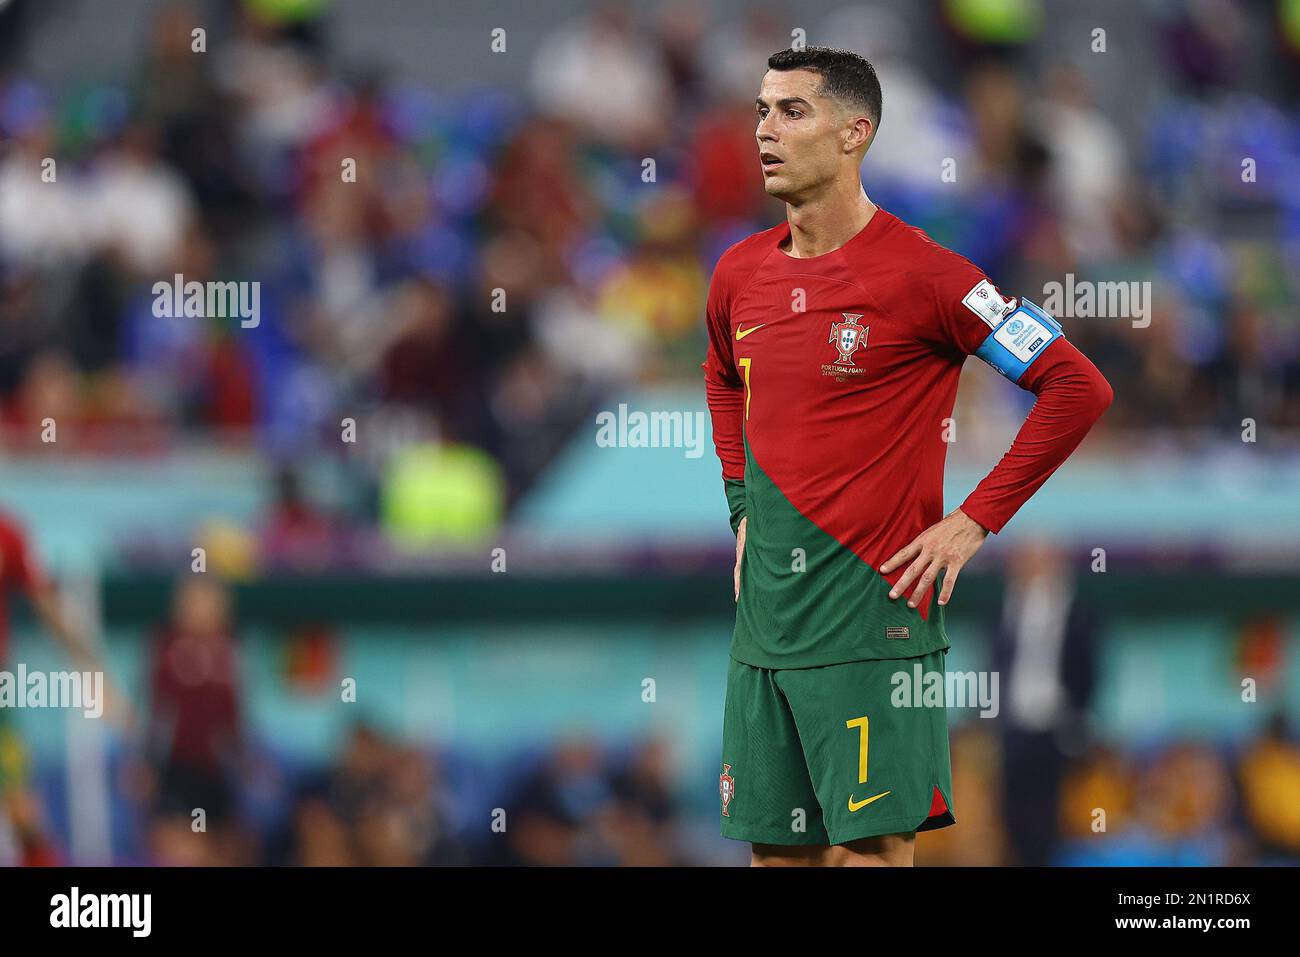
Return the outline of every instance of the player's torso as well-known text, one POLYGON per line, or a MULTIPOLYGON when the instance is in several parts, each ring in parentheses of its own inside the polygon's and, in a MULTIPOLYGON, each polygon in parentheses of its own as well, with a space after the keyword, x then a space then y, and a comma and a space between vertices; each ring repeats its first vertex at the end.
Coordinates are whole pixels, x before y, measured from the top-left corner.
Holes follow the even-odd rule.
POLYGON ((923 337, 922 304, 911 303, 886 273, 875 275, 870 267, 822 264, 815 274, 779 253, 773 253, 738 295, 731 308, 733 351, 738 373, 746 384, 745 438, 757 462, 795 496, 817 495, 816 486, 876 478, 886 482, 906 464, 908 444, 942 442, 939 411, 950 410, 961 359, 937 352, 923 337))
POLYGON ((930 268, 932 252, 891 219, 876 217, 858 236, 832 254, 800 261, 776 248, 789 230, 774 230, 758 238, 731 265, 742 272, 727 306, 732 357, 745 390, 743 417, 747 533, 732 654, 737 660, 764 668, 803 668, 867 658, 907 657, 947 647, 941 615, 888 599, 888 581, 876 571, 887 557, 941 517, 946 417, 951 415, 964 354, 948 342, 932 285, 916 278, 930 268))

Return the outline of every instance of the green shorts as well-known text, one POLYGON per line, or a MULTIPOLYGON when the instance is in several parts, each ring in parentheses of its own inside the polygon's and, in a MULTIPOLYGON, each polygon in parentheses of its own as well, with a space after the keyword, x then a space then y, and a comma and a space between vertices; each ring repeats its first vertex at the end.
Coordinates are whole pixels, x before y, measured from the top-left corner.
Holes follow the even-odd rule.
POLYGON ((719 786, 722 836, 757 843, 788 845, 833 845, 873 836, 934 829, 954 824, 951 799, 951 771, 945 706, 935 706, 935 699, 900 693, 899 673, 913 681, 918 663, 923 673, 944 672, 944 651, 938 650, 915 658, 859 661, 814 668, 770 670, 730 660, 724 718, 722 769, 719 786))

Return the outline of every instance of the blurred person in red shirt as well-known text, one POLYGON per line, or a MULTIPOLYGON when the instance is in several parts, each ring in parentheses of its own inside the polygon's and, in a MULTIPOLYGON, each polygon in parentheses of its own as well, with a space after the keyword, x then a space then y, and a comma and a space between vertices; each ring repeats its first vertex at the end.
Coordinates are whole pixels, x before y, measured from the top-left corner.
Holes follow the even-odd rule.
POLYGON ((440 284, 422 279, 412 279, 402 284, 393 295, 392 322, 398 330, 379 363, 379 393, 385 401, 425 406, 436 410, 440 416, 452 418, 457 415, 462 394, 474 372, 466 366, 466 353, 471 345, 458 326, 455 305, 449 290, 440 284))
POLYGON ((151 704, 148 733, 149 752, 156 779, 154 818, 149 832, 153 854, 163 863, 221 863, 227 861, 233 829, 229 827, 236 811, 237 795, 230 777, 241 756, 239 669, 231 619, 230 598, 225 584, 204 575, 196 575, 180 583, 174 593, 172 615, 154 643, 151 670, 151 704), (194 829, 201 820, 212 837, 194 829))
POLYGON ((753 123, 748 113, 728 102, 701 118, 688 147, 692 192, 700 218, 707 226, 718 227, 758 219, 770 201, 761 191, 761 171, 753 167, 753 123))
POLYGON ((79 371, 68 355, 60 350, 48 349, 33 354, 23 366, 20 379, 4 404, 5 446, 32 452, 53 452, 59 449, 58 438, 66 440, 81 432, 85 421, 85 407, 82 396, 82 384, 79 371))

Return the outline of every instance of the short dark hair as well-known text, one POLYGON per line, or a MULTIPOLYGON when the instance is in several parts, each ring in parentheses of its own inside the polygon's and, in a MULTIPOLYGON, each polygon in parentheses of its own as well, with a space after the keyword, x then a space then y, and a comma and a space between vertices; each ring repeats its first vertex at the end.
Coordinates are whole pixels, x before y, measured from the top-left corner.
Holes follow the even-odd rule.
POLYGON ((806 70, 819 74, 822 79, 821 93, 861 110, 873 121, 873 137, 881 119, 882 95, 880 84, 874 68, 867 59, 853 52, 825 47, 812 46, 801 49, 784 49, 768 57, 768 69, 779 71, 806 70))

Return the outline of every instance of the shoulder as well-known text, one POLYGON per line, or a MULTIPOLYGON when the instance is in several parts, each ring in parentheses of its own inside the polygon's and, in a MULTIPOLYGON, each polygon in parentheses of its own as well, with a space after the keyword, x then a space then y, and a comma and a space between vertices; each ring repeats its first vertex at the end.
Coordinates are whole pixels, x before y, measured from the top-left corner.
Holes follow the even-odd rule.
POLYGON ((784 222, 767 229, 754 233, 729 246, 720 257, 715 268, 715 272, 743 270, 748 266, 752 268, 760 264, 778 243, 788 228, 784 222))
POLYGON ((750 235, 728 247, 719 258, 713 274, 728 277, 749 272, 758 267, 775 247, 788 227, 783 223, 750 235))
POLYGON ((728 247, 719 258, 714 268, 710 285, 710 298, 725 303, 745 286, 779 241, 784 230, 788 228, 785 224, 779 224, 771 228, 750 235, 728 247))
POLYGON ((903 276, 910 281, 923 286, 934 287, 946 286, 952 282, 977 282, 984 277, 983 271, 966 257, 938 243, 922 229, 889 214, 885 236, 887 247, 903 276))
POLYGON ((974 353, 1003 317, 1016 307, 1014 301, 1007 298, 976 264, 964 256, 938 243, 924 231, 891 215, 879 250, 875 252, 887 286, 884 292, 910 304, 909 313, 930 338, 959 347, 963 353, 974 353))

